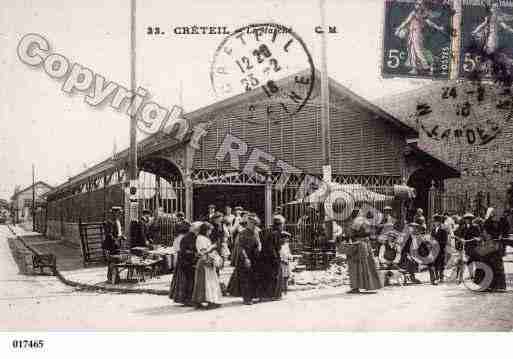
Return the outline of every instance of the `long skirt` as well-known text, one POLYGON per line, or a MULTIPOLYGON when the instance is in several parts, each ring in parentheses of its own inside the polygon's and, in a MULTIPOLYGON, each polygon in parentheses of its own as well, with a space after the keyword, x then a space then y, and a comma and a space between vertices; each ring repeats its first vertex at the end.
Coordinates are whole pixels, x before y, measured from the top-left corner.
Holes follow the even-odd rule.
POLYGON ((235 267, 230 277, 227 288, 227 291, 230 296, 237 297, 241 297, 240 283, 239 272, 237 267, 235 267))
POLYGON ((241 266, 237 266, 234 270, 230 279, 227 290, 230 296, 237 297, 242 297, 245 301, 249 301, 252 299, 257 297, 257 287, 258 279, 255 272, 253 268, 248 269, 241 266))
POLYGON ((373 257, 371 248, 368 242, 364 241, 352 245, 356 247, 352 253, 348 253, 348 270, 350 279, 351 289, 359 289, 374 290, 382 288, 382 284, 379 277, 373 257))
POLYGON ((200 258, 196 267, 194 287, 192 297, 192 302, 199 304, 207 302, 208 303, 219 303, 222 296, 222 293, 218 276, 215 268, 212 264, 208 264, 204 258, 200 258))
POLYGON ((176 267, 174 272, 170 287, 170 291, 169 298, 178 303, 188 304, 191 301, 194 284, 194 279, 195 273, 194 266, 188 266, 182 265, 179 260, 176 267))
POLYGON ((275 262, 271 261, 264 261, 261 265, 260 270, 260 274, 258 278, 258 296, 262 298, 280 298, 282 294, 282 270, 280 262, 275 262))
POLYGON ((239 237, 237 234, 233 239, 231 254, 231 266, 235 267, 238 263, 239 259, 239 237))

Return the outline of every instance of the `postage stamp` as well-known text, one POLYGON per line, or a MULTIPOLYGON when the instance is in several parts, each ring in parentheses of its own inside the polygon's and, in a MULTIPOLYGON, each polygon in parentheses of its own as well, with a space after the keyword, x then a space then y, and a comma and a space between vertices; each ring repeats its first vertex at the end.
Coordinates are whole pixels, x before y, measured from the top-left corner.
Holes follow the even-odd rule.
POLYGON ((493 1, 463 0, 462 7, 461 38, 460 64, 459 75, 466 78, 478 76, 483 79, 498 78, 502 77, 501 73, 503 68, 510 68, 513 63, 513 3, 508 1, 493 1))
POLYGON ((238 29, 223 40, 216 50, 212 63, 210 75, 212 86, 217 96, 223 97, 262 88, 267 97, 278 102, 288 114, 294 114, 301 110, 311 96, 314 87, 315 73, 312 57, 303 40, 289 28, 278 24, 267 23, 265 24, 254 24, 238 29), (294 76, 292 83, 285 86, 280 86, 277 81, 289 76, 294 76))
POLYGON ((449 3, 440 1, 406 0, 386 0, 383 39, 382 75, 389 77, 401 76, 406 77, 441 79, 449 79, 451 68, 452 18, 453 10, 449 3))

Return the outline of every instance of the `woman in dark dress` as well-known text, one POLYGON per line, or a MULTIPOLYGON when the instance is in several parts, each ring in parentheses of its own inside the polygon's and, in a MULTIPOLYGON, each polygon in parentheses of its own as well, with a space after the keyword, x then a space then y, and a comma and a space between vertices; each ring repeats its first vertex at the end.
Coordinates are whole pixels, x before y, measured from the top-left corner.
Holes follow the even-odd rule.
POLYGON ((196 243, 196 238, 202 222, 194 222, 191 226, 190 231, 182 237, 180 244, 180 248, 178 255, 175 272, 171 281, 169 298, 174 301, 189 306, 193 306, 192 299, 192 295, 194 286, 195 266, 197 258, 196 243))
POLYGON ((483 237, 484 241, 494 241, 490 242, 491 246, 497 249, 492 251, 481 257, 481 261, 488 265, 492 269, 493 277, 488 289, 490 291, 499 291, 506 290, 506 283, 503 260, 503 250, 502 245, 499 240, 501 235, 499 222, 496 220, 496 216, 494 208, 488 208, 487 214, 483 226, 483 237))
POLYGON ((259 236, 259 232, 256 226, 257 222, 256 216, 248 216, 246 227, 239 235, 239 241, 236 267, 230 279, 230 283, 228 287, 228 291, 231 296, 242 297, 245 305, 251 305, 253 300, 257 295, 258 273, 258 259, 261 248, 261 244, 259 236))
POLYGON ((264 230, 262 236, 262 249, 260 255, 259 293, 258 294, 262 300, 279 300, 282 296, 282 270, 280 252, 282 241, 282 233, 284 229, 284 218, 281 216, 274 216, 272 228, 264 230))
POLYGON ((379 277, 373 256, 372 249, 369 242, 369 234, 370 222, 366 219, 362 217, 357 217, 353 222, 351 226, 352 233, 351 234, 352 243, 346 247, 346 251, 348 267, 348 272, 350 280, 351 289, 348 293, 360 293, 360 289, 364 289, 369 291, 373 291, 384 287, 379 277))

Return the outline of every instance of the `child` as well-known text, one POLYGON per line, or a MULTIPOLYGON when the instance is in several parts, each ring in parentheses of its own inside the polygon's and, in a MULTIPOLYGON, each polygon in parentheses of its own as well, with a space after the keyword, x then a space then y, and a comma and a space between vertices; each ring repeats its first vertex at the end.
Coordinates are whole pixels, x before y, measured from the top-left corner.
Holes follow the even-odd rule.
POLYGON ((287 294, 288 282, 291 271, 290 264, 291 259, 292 261, 292 256, 289 245, 289 241, 291 236, 292 235, 284 230, 281 234, 282 246, 281 244, 280 254, 282 274, 282 293, 287 294))

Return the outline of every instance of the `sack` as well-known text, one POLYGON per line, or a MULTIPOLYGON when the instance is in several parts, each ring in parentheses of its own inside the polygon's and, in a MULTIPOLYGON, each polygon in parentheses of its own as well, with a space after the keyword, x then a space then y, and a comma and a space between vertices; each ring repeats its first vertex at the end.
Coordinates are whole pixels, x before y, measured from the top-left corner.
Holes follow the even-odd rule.
POLYGON ((223 267, 223 262, 224 264, 223 258, 216 252, 218 251, 213 251, 209 253, 208 252, 206 260, 208 262, 207 263, 217 269, 219 269, 223 267))
POLYGON ((492 240, 485 240, 480 242, 478 242, 480 243, 476 246, 475 251, 479 256, 486 256, 492 253, 499 251, 501 251, 501 245, 499 242, 492 240))

